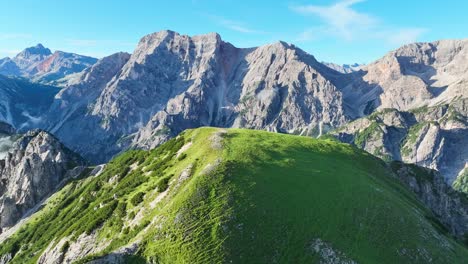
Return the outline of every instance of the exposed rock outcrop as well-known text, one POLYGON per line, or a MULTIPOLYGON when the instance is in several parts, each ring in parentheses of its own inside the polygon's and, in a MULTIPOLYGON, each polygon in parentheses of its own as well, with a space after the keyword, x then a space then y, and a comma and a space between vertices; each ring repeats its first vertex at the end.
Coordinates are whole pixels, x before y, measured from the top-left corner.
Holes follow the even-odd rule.
POLYGON ((100 126, 103 120, 91 114, 92 107, 108 83, 112 83, 118 80, 114 77, 119 74, 123 66, 128 60, 130 55, 126 53, 117 53, 99 60, 96 64, 80 73, 76 80, 70 82, 70 85, 60 91, 55 97, 51 107, 45 115, 47 117, 40 127, 52 132, 65 144, 72 147, 75 152, 89 154, 87 157, 97 161, 107 162, 107 159, 93 157, 110 157, 120 150, 115 141, 121 136, 117 131, 105 130, 100 126))
POLYGON ((83 166, 85 163, 80 157, 66 148, 55 138, 51 135, 43 131, 35 130, 27 133, 16 142, 4 160, 0 160, 0 225, 1 229, 13 226, 27 211, 36 205, 55 190, 63 180, 70 176, 66 173, 72 169, 79 166, 83 166))
POLYGON ((354 144, 367 151, 386 160, 396 160, 415 164, 440 171, 450 185, 465 167, 468 162, 468 99, 459 99, 447 104, 442 104, 432 107, 424 107, 405 112, 392 109, 386 109, 375 113, 367 117, 354 121, 330 133, 343 142, 354 144))
MULTIPOLYGON (((447 228, 449 232, 460 239, 468 241, 468 196, 464 193, 453 190, 436 171, 431 170, 412 165, 404 164, 400 162, 392 162, 391 167, 398 179, 406 186, 415 193, 417 197, 426 207, 432 211, 440 223, 447 228)), ((437 221, 434 221, 435 226, 439 224, 437 221)))

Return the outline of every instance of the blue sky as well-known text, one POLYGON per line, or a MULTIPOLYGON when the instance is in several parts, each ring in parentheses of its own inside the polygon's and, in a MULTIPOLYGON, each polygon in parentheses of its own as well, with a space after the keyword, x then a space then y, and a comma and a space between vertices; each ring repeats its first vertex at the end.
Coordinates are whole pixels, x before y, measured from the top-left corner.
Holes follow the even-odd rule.
POLYGON ((319 60, 341 63, 367 63, 379 58, 389 51, 409 42, 468 37, 468 1, 456 0, 395 0, 391 1, 375 0, 320 0, 270 1, 258 0, 254 1, 230 0, 152 0, 83 0, 75 1, 53 0, 0 0, 0 57, 12 56, 26 47, 41 43, 53 50, 61 50, 99 57, 106 56, 118 51, 132 51, 141 37, 147 34, 164 29, 169 29, 185 34, 194 35, 217 31, 225 41, 230 42, 239 47, 249 47, 261 45, 281 40, 294 44, 315 56, 319 60))

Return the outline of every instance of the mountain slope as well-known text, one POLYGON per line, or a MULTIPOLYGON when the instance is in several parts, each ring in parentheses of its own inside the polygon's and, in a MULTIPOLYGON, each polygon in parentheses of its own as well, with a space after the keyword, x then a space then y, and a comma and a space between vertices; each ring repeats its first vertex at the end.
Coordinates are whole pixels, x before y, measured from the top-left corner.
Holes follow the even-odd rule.
POLYGON ((59 92, 58 88, 51 86, 34 83, 24 79, 7 77, 0 75, 0 121, 8 123, 18 129, 37 128, 44 117, 43 115, 49 108, 53 101, 54 96, 59 92))
POLYGON ((230 262, 237 263, 299 263, 310 262, 343 263, 461 263, 468 258, 468 249, 453 240, 444 233, 430 212, 423 208, 413 195, 396 182, 390 169, 381 161, 353 147, 333 141, 247 130, 228 130, 208 128, 187 131, 152 151, 130 151, 111 161, 104 170, 98 169, 90 177, 72 182, 55 195, 11 237, 0 236, 0 252, 2 259, 17 263, 37 261, 41 263, 68 262, 77 260, 81 263, 129 262, 184 263, 230 262))

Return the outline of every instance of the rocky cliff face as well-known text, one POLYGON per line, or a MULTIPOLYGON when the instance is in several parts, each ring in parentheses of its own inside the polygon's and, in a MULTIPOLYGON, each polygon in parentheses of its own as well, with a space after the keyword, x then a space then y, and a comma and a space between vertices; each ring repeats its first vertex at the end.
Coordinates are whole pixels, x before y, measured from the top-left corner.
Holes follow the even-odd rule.
POLYGON ((93 65, 98 60, 91 57, 59 51, 52 53, 50 49, 46 48, 41 44, 36 45, 36 46, 25 49, 13 58, 8 58, 0 59, 0 74, 11 76, 18 76, 25 77, 34 81, 50 84, 55 84, 60 83, 59 80, 71 74, 80 72, 86 68, 93 65))
MULTIPOLYGON (((140 147, 152 147, 188 128, 204 126, 241 127, 300 134, 316 135, 330 128, 340 126, 348 120, 344 111, 340 92, 334 84, 339 74, 318 62, 310 55, 291 45, 281 42, 253 49, 240 49, 222 41, 219 35, 212 34, 190 37, 170 31, 164 31, 144 36, 128 61, 120 60, 125 65, 113 68, 101 78, 94 79, 85 85, 100 95, 86 103, 88 112, 76 113, 80 120, 73 123, 81 129, 73 131, 73 138, 67 139, 68 129, 62 126, 55 126, 53 131, 74 149, 96 161, 105 161, 120 150, 132 145, 140 147)), ((63 99, 58 96, 56 104, 65 106, 59 109, 52 112, 68 112, 75 107, 65 103, 63 99)), ((70 101, 80 100, 80 93, 70 89, 70 101)))
POLYGON ((0 161, 0 227, 4 229, 12 226, 27 212, 55 190, 63 180, 77 174, 79 170, 72 171, 73 168, 83 166, 84 162, 80 157, 69 150, 60 143, 55 137, 43 131, 35 130, 27 133, 18 140, 14 144, 4 159, 0 161))
POLYGON ((468 40, 445 40, 429 43, 417 43, 406 45, 395 51, 391 52, 381 59, 362 68, 362 71, 346 75, 342 91, 346 102, 357 117, 370 114, 376 109, 393 108, 401 111, 405 111, 424 106, 433 106, 440 103, 448 103, 458 97, 467 98, 466 88, 468 84, 468 66, 466 62, 468 58, 468 40))
MULTIPOLYGON (((426 207, 432 211, 442 226, 447 228, 449 232, 460 239, 468 241, 468 196, 464 193, 453 190, 450 185, 443 181, 443 177, 434 171, 416 166, 404 164, 400 162, 392 162, 391 167, 394 172, 396 177, 406 186, 415 193, 418 198, 426 207)), ((438 222, 434 222, 435 226, 439 224, 438 222)))
POLYGON ((405 112, 392 109, 387 109, 373 114, 367 117, 354 121, 331 133, 341 141, 354 144, 377 156, 387 160, 396 160, 415 164, 440 171, 448 183, 452 184, 468 162, 468 108, 468 99, 458 99, 449 104, 442 104, 432 107, 424 107, 405 112))
POLYGON ((72 147, 78 153, 84 154, 92 160, 104 162, 108 161, 104 157, 109 157, 119 151, 116 141, 121 135, 116 135, 117 131, 105 130, 101 127, 103 120, 96 116, 92 115, 93 106, 108 83, 115 82, 118 74, 121 72, 122 68, 129 59, 130 55, 126 53, 118 53, 99 60, 96 64, 80 73, 74 81, 70 82, 70 85, 61 90, 55 97, 49 110, 45 115, 46 117, 40 127, 52 132, 55 135, 65 144, 72 147))

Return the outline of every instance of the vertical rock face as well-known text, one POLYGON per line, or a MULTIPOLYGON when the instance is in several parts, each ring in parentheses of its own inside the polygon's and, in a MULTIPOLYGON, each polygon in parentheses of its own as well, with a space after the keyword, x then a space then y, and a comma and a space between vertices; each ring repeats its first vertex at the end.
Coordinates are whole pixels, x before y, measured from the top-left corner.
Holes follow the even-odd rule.
POLYGON ((450 185, 443 181, 443 177, 434 171, 412 165, 408 165, 398 162, 393 162, 391 166, 397 178, 411 190, 415 193, 419 200, 428 208, 433 211, 438 220, 455 236, 461 239, 468 239, 468 196, 464 193, 453 190, 450 185))
POLYGON ((114 136, 114 131, 107 131, 101 128, 102 119, 92 115, 92 107, 108 83, 116 81, 116 76, 120 73, 123 66, 129 59, 130 55, 126 53, 117 53, 100 60, 93 66, 80 73, 76 80, 70 82, 69 86, 62 89, 55 97, 51 107, 45 115, 47 118, 41 123, 41 127, 51 132, 59 138, 65 144, 72 147, 76 152, 89 155, 87 157, 93 160, 105 161, 107 160, 98 158, 103 156, 108 157, 115 153, 119 147, 115 144, 117 136, 114 136))
POLYGON ((75 167, 84 165, 84 161, 78 156, 66 148, 55 138, 51 135, 43 131, 35 130, 27 133, 16 142, 4 160, 0 160, 0 225, 1 229, 13 226, 27 211, 36 205, 48 195, 55 191, 61 181, 68 177, 67 172, 75 167))

